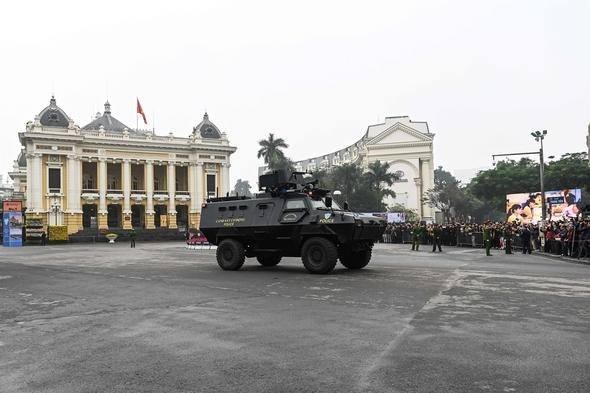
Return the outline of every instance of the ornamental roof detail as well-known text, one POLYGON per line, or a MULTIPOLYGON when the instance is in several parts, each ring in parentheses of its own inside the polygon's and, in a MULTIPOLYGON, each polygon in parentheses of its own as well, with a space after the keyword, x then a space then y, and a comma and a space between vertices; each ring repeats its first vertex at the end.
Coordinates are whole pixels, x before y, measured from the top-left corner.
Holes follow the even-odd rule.
POLYGON ((197 126, 193 127, 193 136, 196 136, 198 132, 202 138, 221 139, 221 133, 217 127, 210 121, 207 112, 204 113, 203 119, 197 126))
POLYGON ((51 127, 68 127, 70 119, 67 115, 61 108, 57 106, 55 96, 54 98, 53 94, 50 100, 49 106, 46 107, 39 113, 38 117, 41 125, 51 127))
POLYGON ((107 101, 104 105, 104 111, 102 115, 99 112, 93 121, 83 127, 82 126, 82 130, 100 130, 102 126, 102 128, 107 131, 122 132, 126 129, 132 132, 136 131, 128 127, 117 119, 111 115, 111 104, 107 101))

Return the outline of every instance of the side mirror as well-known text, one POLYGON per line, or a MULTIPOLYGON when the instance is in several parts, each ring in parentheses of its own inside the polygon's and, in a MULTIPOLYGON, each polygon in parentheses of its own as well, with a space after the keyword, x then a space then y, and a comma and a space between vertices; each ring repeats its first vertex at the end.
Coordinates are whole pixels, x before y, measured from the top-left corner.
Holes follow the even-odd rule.
POLYGON ((324 205, 325 203, 326 207, 331 208, 332 206, 332 197, 326 196, 324 200, 324 205))

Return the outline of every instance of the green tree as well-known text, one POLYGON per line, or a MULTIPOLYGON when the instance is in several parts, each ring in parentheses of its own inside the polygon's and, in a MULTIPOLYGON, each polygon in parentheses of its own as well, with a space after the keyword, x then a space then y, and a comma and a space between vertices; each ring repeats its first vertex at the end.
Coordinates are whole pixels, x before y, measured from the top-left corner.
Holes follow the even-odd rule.
POLYGON ((501 219, 505 214, 506 201, 505 199, 507 194, 539 190, 539 164, 528 158, 523 158, 518 161, 512 160, 499 161, 494 168, 488 170, 480 171, 470 182, 467 186, 467 191, 482 202, 485 210, 488 210, 484 218, 495 219, 501 219))
MULTIPOLYGON (((382 163, 378 160, 368 165, 367 178, 370 186, 375 190, 382 190, 392 186, 395 181, 399 179, 399 178, 396 174, 389 172, 390 164, 386 162, 382 163)), ((395 196, 394 192, 391 196, 395 196)))
POLYGON ((387 174, 388 164, 381 164, 377 162, 373 167, 374 172, 364 172, 362 167, 355 163, 349 163, 334 167, 330 172, 322 173, 324 183, 329 184, 331 189, 341 191, 341 195, 336 197, 337 202, 341 204, 345 201, 349 203, 350 208, 355 211, 374 212, 381 212, 386 211, 386 206, 383 201, 386 196, 394 196, 395 194, 388 187, 396 179, 387 174))
POLYGON ((455 220, 468 220, 469 216, 473 215, 475 206, 472 202, 474 198, 470 195, 464 186, 449 172, 439 166, 434 172, 434 187, 426 191, 426 195, 424 201, 431 206, 436 208, 442 212, 444 220, 448 222, 455 220))
MULTIPOLYGON (((523 158, 518 161, 512 160, 501 161, 492 169, 481 171, 473 178, 466 188, 467 195, 471 198, 471 214, 482 218, 501 219, 505 216, 506 203, 505 196, 513 193, 536 192, 540 191, 539 164, 535 161, 528 158, 523 158)), ((544 177, 545 191, 556 190, 570 188, 585 188, 585 192, 590 192, 590 167, 588 166, 587 153, 568 153, 561 156, 559 160, 551 162, 545 164, 544 177)))
POLYGON ((286 164, 288 160, 281 149, 284 148, 288 148, 287 143, 281 138, 275 138, 275 135, 273 133, 269 133, 268 139, 264 139, 259 141, 260 148, 257 153, 257 158, 263 158, 265 164, 267 164, 270 169, 278 169, 286 164))
POLYGON ((590 192, 590 166, 588 166, 588 157, 585 151, 580 153, 567 153, 561 156, 560 159, 549 163, 546 167, 544 175, 545 181, 545 190, 554 190, 578 188, 585 188, 586 192, 590 192))
POLYGON ((236 195, 243 196, 251 197, 252 196, 251 189, 252 188, 248 180, 244 180, 238 179, 236 183, 232 192, 232 195, 236 195))
POLYGON ((359 189, 363 171, 359 165, 355 164, 348 164, 348 163, 333 168, 328 177, 333 190, 339 190, 343 194, 337 199, 338 203, 347 201, 353 210, 357 208, 353 205, 356 203, 355 196, 356 191, 359 189))

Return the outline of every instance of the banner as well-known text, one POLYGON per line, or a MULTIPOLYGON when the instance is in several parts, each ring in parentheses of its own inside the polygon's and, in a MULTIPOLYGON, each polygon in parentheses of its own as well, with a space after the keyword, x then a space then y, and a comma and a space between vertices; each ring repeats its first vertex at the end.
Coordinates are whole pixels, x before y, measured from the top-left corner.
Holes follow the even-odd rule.
POLYGON ((23 217, 22 212, 22 201, 3 201, 3 246, 8 247, 21 247, 22 245, 23 217))
POLYGON ((366 213, 373 216, 378 217, 385 219, 389 223, 401 223, 405 222, 405 213, 398 213, 385 212, 381 213, 366 213))
POLYGON ((397 212, 393 213, 387 213, 387 219, 388 223, 404 223, 406 220, 405 213, 397 212))
MULTIPOLYGON (((506 218, 507 222, 514 223, 535 224, 541 220, 542 216, 542 196, 540 192, 524 193, 510 194, 506 195, 506 218)), ((564 190, 545 191, 546 207, 547 211, 546 218, 552 221, 566 220, 577 217, 581 210, 579 205, 582 195, 581 189, 564 189, 564 190)))

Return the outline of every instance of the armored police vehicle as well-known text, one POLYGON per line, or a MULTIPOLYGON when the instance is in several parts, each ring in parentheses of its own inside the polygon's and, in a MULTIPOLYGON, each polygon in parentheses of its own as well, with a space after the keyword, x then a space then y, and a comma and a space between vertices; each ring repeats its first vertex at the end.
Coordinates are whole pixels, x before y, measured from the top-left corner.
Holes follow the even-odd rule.
POLYGON ((308 173, 276 171, 259 177, 259 187, 262 192, 251 198, 236 196, 209 198, 202 208, 200 229, 210 242, 218 246, 216 255, 219 266, 225 270, 239 270, 247 257, 255 257, 262 266, 276 266, 283 257, 301 257, 305 268, 312 273, 328 273, 333 270, 338 260, 348 269, 361 269, 369 263, 374 242, 382 236, 386 226, 385 220, 373 216, 357 214, 341 208, 333 201, 328 190, 317 188, 317 181, 312 181, 308 173))

